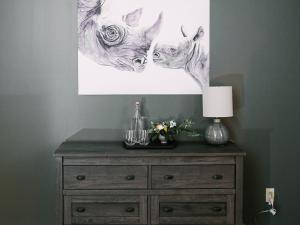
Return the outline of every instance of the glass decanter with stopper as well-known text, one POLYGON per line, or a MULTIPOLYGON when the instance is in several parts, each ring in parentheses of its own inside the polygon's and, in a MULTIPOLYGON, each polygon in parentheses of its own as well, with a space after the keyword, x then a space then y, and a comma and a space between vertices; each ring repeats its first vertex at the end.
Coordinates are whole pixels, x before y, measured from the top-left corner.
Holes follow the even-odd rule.
POLYGON ((139 101, 138 100, 135 104, 134 116, 133 116, 131 120, 130 129, 126 131, 125 143, 128 145, 133 145, 137 144, 146 145, 149 143, 148 135, 148 131, 146 128, 146 118, 142 116, 141 115, 141 105, 139 101))

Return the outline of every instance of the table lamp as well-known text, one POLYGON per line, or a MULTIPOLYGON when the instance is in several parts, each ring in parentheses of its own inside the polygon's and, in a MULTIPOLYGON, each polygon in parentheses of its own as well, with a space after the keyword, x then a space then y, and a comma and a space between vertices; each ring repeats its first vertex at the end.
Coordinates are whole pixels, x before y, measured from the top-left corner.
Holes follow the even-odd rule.
POLYGON ((227 143, 229 139, 229 134, 227 129, 221 122, 220 118, 225 117, 233 117, 232 92, 232 86, 220 86, 218 87, 205 87, 203 91, 203 117, 209 117, 214 118, 213 123, 208 126, 205 131, 205 139, 209 144, 213 144, 218 145, 227 143))

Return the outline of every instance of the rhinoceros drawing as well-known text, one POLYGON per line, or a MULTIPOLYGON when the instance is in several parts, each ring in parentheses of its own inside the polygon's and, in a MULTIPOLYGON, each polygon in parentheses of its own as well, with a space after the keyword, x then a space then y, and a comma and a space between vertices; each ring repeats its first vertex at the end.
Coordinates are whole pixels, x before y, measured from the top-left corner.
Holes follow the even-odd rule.
POLYGON ((201 87, 202 88, 209 85, 209 58, 204 45, 202 39, 204 35, 204 31, 202 27, 199 27, 196 34, 194 36, 190 37, 187 36, 182 27, 181 26, 181 31, 184 38, 184 41, 176 45, 163 44, 159 43, 155 45, 153 53, 153 59, 154 63, 163 67, 173 69, 183 69, 194 78, 201 87))
POLYGON ((162 12, 152 26, 145 28, 139 26, 139 21, 142 15, 142 8, 137 9, 121 17, 119 21, 110 20, 109 17, 103 16, 103 8, 104 0, 78 0, 78 47, 80 52, 100 65, 109 66, 121 70, 137 72, 141 72, 144 70, 147 63, 147 54, 151 46, 152 42, 159 32, 162 20, 162 12))

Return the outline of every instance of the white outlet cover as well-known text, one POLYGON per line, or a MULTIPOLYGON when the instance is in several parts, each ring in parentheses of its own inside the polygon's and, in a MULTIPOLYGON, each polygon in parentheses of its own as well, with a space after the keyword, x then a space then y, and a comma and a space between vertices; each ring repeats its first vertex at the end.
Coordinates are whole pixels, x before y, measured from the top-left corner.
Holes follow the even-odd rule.
POLYGON ((265 200, 268 204, 269 202, 270 194, 272 197, 272 199, 274 203, 275 193, 275 189, 273 188, 266 188, 266 195, 265 196, 266 200, 265 200))

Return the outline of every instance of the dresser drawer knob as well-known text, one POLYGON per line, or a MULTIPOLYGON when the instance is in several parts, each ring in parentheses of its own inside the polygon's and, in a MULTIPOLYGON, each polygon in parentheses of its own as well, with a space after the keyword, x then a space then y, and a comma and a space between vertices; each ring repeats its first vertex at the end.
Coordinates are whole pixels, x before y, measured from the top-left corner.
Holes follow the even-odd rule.
POLYGON ((84 211, 87 210, 83 207, 79 207, 75 210, 80 213, 86 212, 84 211))
POLYGON ((219 180, 223 179, 223 176, 219 174, 216 174, 215 176, 214 174, 212 178, 215 180, 219 180))
POLYGON ((135 176, 133 175, 128 175, 126 178, 126 180, 134 180, 135 178, 135 176))
POLYGON ((173 208, 169 207, 164 207, 163 210, 165 212, 172 212, 173 210, 173 208))
POLYGON ((76 178, 76 179, 82 181, 83 179, 84 181, 86 177, 83 175, 78 175, 76 178))
POLYGON ((134 212, 136 210, 132 207, 128 207, 127 209, 126 207, 126 212, 134 212))
POLYGON ((165 175, 164 178, 166 180, 171 180, 175 177, 172 175, 165 175))
POLYGON ((222 208, 220 207, 214 207, 211 209, 215 212, 221 212, 222 210, 222 208))

